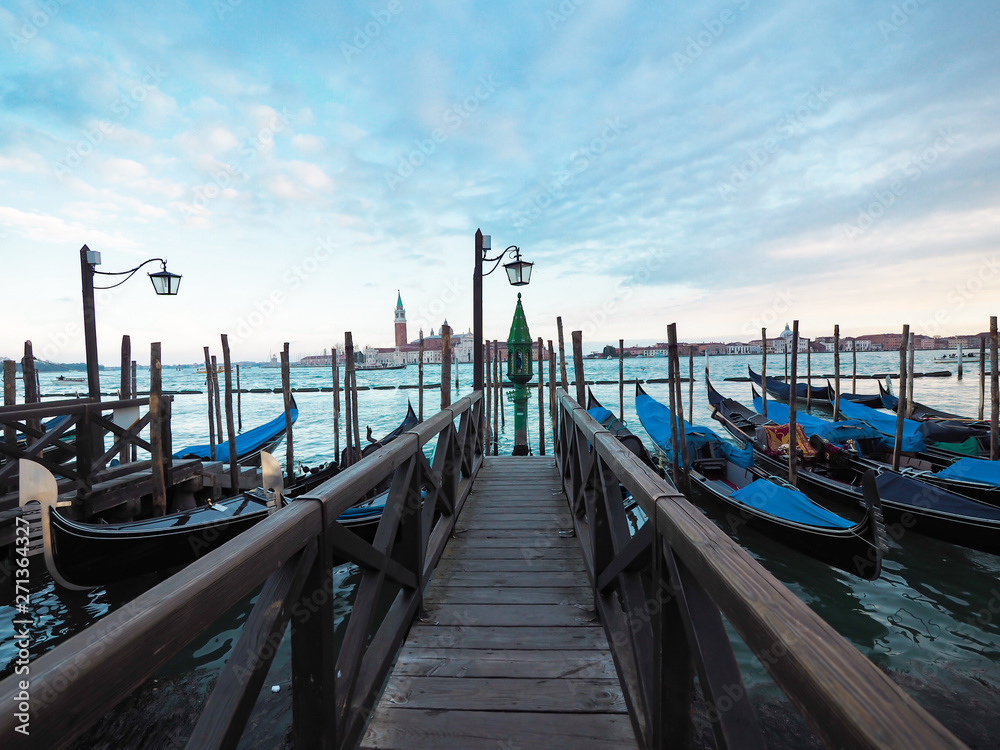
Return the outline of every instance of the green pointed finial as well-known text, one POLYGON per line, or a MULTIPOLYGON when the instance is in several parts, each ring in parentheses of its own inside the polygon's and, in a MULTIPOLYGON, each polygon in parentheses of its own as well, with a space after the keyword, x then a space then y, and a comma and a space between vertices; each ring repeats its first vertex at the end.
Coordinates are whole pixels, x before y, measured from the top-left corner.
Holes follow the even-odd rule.
POLYGON ((397 300, 397 307, 403 307, 401 299, 401 294, 399 290, 397 290, 398 297, 397 300))
POLYGON ((521 296, 519 292, 517 302, 508 339, 508 345, 526 344, 530 346, 532 341, 523 309, 521 301, 521 296))

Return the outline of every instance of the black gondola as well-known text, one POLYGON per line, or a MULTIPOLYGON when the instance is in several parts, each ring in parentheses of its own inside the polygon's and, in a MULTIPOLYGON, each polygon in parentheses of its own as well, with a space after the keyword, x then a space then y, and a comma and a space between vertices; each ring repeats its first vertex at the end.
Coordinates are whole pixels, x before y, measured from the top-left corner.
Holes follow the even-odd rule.
MULTIPOLYGON (((827 380, 827 386, 813 386, 804 382, 796 383, 796 391, 797 401, 823 407, 832 400, 835 390, 827 380)), ((749 379, 759 387, 766 388, 767 392, 780 401, 788 402, 791 389, 790 385, 774 378, 767 377, 765 386, 760 375, 752 370, 748 365, 749 379)), ((873 408, 881 408, 883 399, 878 395, 847 393, 841 393, 841 398, 873 408)))
POLYGON ((602 406, 588 387, 587 410, 589 414, 623 444, 626 448, 640 459, 644 464, 657 473, 661 473, 640 438, 633 433, 609 410, 602 406))
MULTIPOLYGON (((270 454, 265 455, 264 487, 209 505, 160 517, 129 522, 106 524, 81 523, 65 518, 55 507, 57 492, 54 477, 40 465, 24 460, 21 467, 22 511, 29 522, 33 513, 39 513, 46 564, 53 579, 66 588, 85 589, 140 575, 184 566, 203 556, 264 519, 275 507, 275 495, 269 490, 282 487, 281 469, 270 454), (31 501, 38 501, 41 506, 30 506, 31 501)), ((344 512, 337 521, 369 542, 374 539, 388 492, 381 489, 375 496, 366 499, 344 512)), ((335 463, 305 476, 283 493, 289 498, 307 494, 340 470, 335 463)), ((401 425, 377 443, 381 447, 417 423, 411 407, 401 425)))
MULTIPOLYGON (((892 532, 899 529, 910 530, 944 541, 1000 555, 1000 508, 949 491, 884 467, 877 470, 876 483, 881 500, 884 517, 892 532)), ((835 459, 809 464, 799 462, 798 486, 807 493, 826 502, 840 503, 850 508, 866 507, 860 482, 864 470, 853 462, 835 459)), ((757 438, 756 429, 767 425, 771 422, 736 401, 722 397, 706 379, 709 403, 713 408, 713 417, 725 426, 728 432, 742 444, 751 444, 758 467, 779 476, 788 477, 788 459, 772 455, 757 438)))
MULTIPOLYGON (((270 421, 242 433, 234 438, 237 454, 237 462, 242 466, 259 466, 261 452, 272 452, 284 438, 286 430, 286 422, 285 413, 283 412, 270 421)), ((207 443, 186 447, 174 453, 172 458, 211 460, 211 445, 207 443)), ((227 461, 229 457, 229 441, 217 443, 215 453, 219 460, 227 461)), ((289 413, 293 424, 297 421, 299 411, 293 395, 292 395, 289 413)))
MULTIPOLYGON (((691 490, 698 500, 735 516, 729 526, 746 525, 797 551, 864 579, 873 580, 879 577, 883 555, 887 548, 884 525, 873 471, 864 478, 865 515, 856 523, 843 518, 817 504, 796 488, 754 466, 754 454, 748 450, 735 451, 707 428, 692 426, 681 420, 689 445, 691 490)), ((648 434, 663 452, 670 453, 670 410, 650 397, 636 384, 636 410, 648 434)))

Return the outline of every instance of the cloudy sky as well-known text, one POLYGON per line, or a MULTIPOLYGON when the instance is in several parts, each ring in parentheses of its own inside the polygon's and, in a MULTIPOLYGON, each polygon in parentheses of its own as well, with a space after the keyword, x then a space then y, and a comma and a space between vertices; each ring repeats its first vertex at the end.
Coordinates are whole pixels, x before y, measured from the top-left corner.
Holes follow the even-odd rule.
MULTIPOLYGON (((121 333, 131 333, 136 353, 161 340, 167 362, 191 362, 228 331, 237 359, 262 359, 289 340, 295 357, 321 351, 351 329, 361 344, 390 345, 397 288, 402 292, 413 337, 447 319, 459 331, 470 327, 474 232, 480 226, 498 250, 515 243, 536 266, 523 301, 533 335, 553 338, 557 314, 595 346, 611 340, 663 340, 670 321, 684 340, 741 340, 799 317, 804 335, 824 335, 838 322, 845 335, 901 329, 903 322, 926 334, 978 332, 1000 308, 1000 123, 999 6, 984 0, 802 3, 728 0, 707 3, 563 2, 270 2, 229 0, 160 4, 66 0, 7 0, 0 9, 0 305, 0 355, 19 356, 24 338, 32 339, 38 356, 64 361, 82 360, 79 247, 101 251, 104 271, 121 271, 158 256, 184 277, 178 298, 156 298, 147 280, 136 278, 98 300, 102 362, 116 364, 121 333)), ((516 295, 499 272, 485 280, 487 337, 505 338, 516 295)))

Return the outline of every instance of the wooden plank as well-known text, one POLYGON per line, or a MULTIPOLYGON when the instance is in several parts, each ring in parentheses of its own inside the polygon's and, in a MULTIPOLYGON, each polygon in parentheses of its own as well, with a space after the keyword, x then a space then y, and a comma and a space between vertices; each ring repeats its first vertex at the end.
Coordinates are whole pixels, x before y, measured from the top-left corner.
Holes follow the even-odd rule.
POLYGON ((482 588, 440 585, 434 586, 425 599, 427 605, 438 603, 467 604, 499 604, 570 603, 593 607, 592 591, 589 587, 577 586, 527 588, 495 587, 482 588))
POLYGON ((601 627, 581 628, 553 628, 528 626, 492 627, 430 626, 418 623, 411 628, 407 646, 432 648, 453 647, 460 643, 462 648, 483 649, 584 650, 606 650, 608 646, 606 637, 601 627))
POLYGON ((507 679, 479 678, 413 677, 393 675, 387 684, 383 699, 397 707, 446 710, 496 710, 500 705, 507 711, 535 712, 598 713, 625 713, 625 707, 623 695, 617 679, 597 678, 550 680, 546 679, 512 678, 507 679))
POLYGON ((504 606, 493 604, 469 604, 438 603, 426 605, 428 616, 438 625, 455 625, 468 627, 489 626, 514 626, 577 627, 593 627, 595 614, 584 609, 584 605, 564 604, 512 604, 504 606))
POLYGON ((537 651, 484 649, 428 649, 404 647, 399 656, 394 674, 404 676, 527 678, 557 679, 562 678, 616 678, 613 660, 608 652, 589 650, 537 651))
POLYGON ((584 572, 584 565, 581 557, 541 558, 518 558, 503 560, 473 560, 464 556, 460 558, 450 558, 446 560, 442 560, 438 567, 439 574, 446 571, 450 573, 465 572, 518 572, 527 573, 552 572, 584 572))
POLYGON ((580 557, 579 550, 569 546, 551 547, 523 548, 515 546, 472 546, 468 545, 460 546, 453 540, 442 556, 442 561, 458 557, 469 560, 500 560, 507 559, 530 560, 555 559, 576 559, 580 557))
POLYGON ((504 748, 572 748, 576 750, 615 750, 636 746, 627 717, 613 714, 508 713, 461 711, 398 710, 375 716, 361 748, 404 748, 408 750, 496 750, 504 748))
POLYGON ((540 573, 496 572, 457 572, 447 576, 448 586, 503 586, 546 587, 555 585, 564 586, 577 585, 586 579, 577 572, 550 572, 540 573))

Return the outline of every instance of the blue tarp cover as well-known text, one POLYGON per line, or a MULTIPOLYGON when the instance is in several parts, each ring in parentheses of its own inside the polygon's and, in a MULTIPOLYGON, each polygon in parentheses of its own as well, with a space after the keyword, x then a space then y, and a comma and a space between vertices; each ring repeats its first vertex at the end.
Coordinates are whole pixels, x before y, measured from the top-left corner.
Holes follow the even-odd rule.
POLYGON ((604 424, 604 422, 609 416, 614 418, 614 414, 609 410, 601 406, 602 407, 595 407, 588 410, 588 414, 599 423, 604 424))
MULTIPOLYGON (((742 449, 725 442, 709 428, 692 425, 678 418, 678 428, 683 425, 690 455, 695 457, 705 448, 710 446, 734 463, 742 467, 747 468, 753 465, 753 448, 749 442, 742 449)), ((671 459, 671 429, 670 424, 671 414, 669 408, 645 394, 641 394, 636 397, 636 411, 643 426, 655 444, 671 459)))
POLYGON ((793 488, 781 486, 769 481, 760 479, 731 494, 732 498, 750 507, 780 518, 806 525, 837 529, 852 528, 855 524, 815 504, 801 492, 793 488))
POLYGON ((945 478, 968 481, 1000 486, 1000 461, 993 461, 975 458, 962 458, 943 470, 937 472, 937 476, 945 478))
MULTIPOLYGON (((831 443, 838 445, 842 444, 849 439, 861 440, 868 439, 884 439, 882 433, 868 423, 855 419, 836 422, 819 418, 807 413, 797 412, 796 420, 803 428, 807 437, 816 434, 831 443)), ((779 424, 787 424, 789 420, 789 408, 786 404, 768 400, 768 418, 779 424)), ((754 408, 758 413, 762 413, 762 399, 758 396, 754 401, 754 408)))
MULTIPOLYGON (((264 424, 243 433, 235 438, 238 458, 257 452, 285 429, 285 415, 283 413, 274 419, 264 424)), ((194 457, 208 460, 211 456, 210 445, 206 444, 189 446, 173 454, 174 458, 194 457)), ((216 455, 222 460, 228 460, 229 450, 229 442, 227 441, 216 445, 216 455)), ((297 420, 298 409, 292 407, 290 411, 292 424, 297 420)))
MULTIPOLYGON (((887 437, 894 438, 896 430, 897 415, 878 411, 862 405, 841 399, 840 404, 841 413, 851 419, 861 420, 874 427, 887 437)), ((904 419, 902 448, 903 452, 920 452, 926 450, 926 445, 920 429, 921 423, 913 420, 904 419)))

